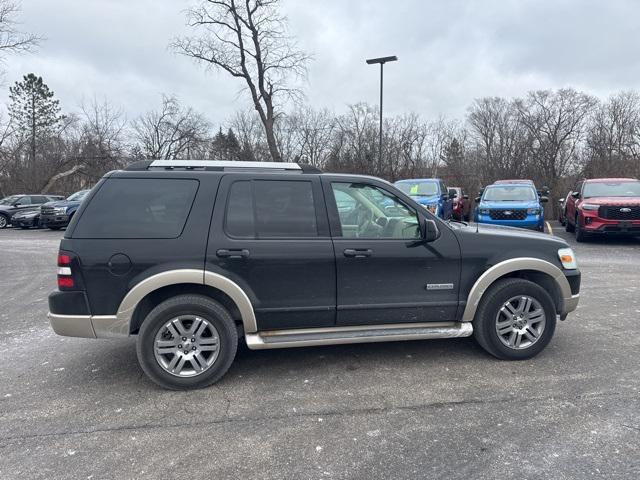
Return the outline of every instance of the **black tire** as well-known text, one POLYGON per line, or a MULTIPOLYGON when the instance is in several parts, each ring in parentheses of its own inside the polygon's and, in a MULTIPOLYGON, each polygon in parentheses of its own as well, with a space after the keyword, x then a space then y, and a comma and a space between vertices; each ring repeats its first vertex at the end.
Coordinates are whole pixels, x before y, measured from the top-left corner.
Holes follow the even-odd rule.
POLYGON ((49 226, 46 228, 50 228, 48 229, 56 231, 61 229, 61 227, 59 226, 49 226))
POLYGON ((236 326, 230 314, 222 305, 208 297, 194 294, 192 295, 180 295, 169 299, 156 306, 146 317, 139 331, 137 342, 137 354, 140 365, 149 378, 157 384, 164 388, 174 390, 182 390, 203 388, 211 385, 217 381, 227 372, 235 357, 238 345, 238 335, 236 326), (217 329, 219 340, 219 351, 218 356, 211 366, 199 375, 188 377, 180 377, 172 374, 163 369, 155 358, 154 349, 155 337, 158 332, 168 321, 177 316, 195 314, 211 323, 217 329))
POLYGON ((588 234, 584 231, 585 230, 579 227, 579 225, 576 225, 575 230, 576 241, 580 243, 586 242, 588 238, 588 234))
POLYGON ((575 225, 571 223, 569 219, 567 218, 565 218, 565 231, 569 233, 573 233, 575 230, 575 225))
POLYGON ((537 284, 524 279, 508 278, 495 282, 484 294, 473 322, 475 338, 482 348, 495 357, 504 360, 524 360, 534 357, 545 348, 553 336, 556 324, 556 311, 554 303, 547 291, 537 284), (540 303, 544 311, 546 319, 545 327, 537 341, 527 348, 517 350, 504 345, 500 340, 496 328, 496 316, 504 304, 511 298, 519 295, 526 295, 532 297, 540 303))
POLYGON ((24 230, 28 230, 30 227, 28 226, 20 225, 20 228, 24 230))
POLYGON ((9 218, 5 215, 0 214, 0 229, 3 229, 7 227, 10 223, 10 222, 9 218))

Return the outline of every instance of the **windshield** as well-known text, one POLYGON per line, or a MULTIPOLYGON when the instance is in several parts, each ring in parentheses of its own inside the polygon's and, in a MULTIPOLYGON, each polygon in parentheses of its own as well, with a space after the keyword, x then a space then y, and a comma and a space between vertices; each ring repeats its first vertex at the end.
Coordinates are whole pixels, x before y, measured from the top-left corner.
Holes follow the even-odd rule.
POLYGON ((14 196, 9 196, 4 198, 0 200, 0 205, 10 205, 12 204, 20 198, 20 196, 12 195, 14 196))
POLYGON ((584 184, 583 198, 596 197, 640 197, 640 182, 590 182, 584 184))
POLYGON ((484 201, 534 201, 538 199, 536 193, 530 186, 493 186, 487 188, 484 193, 483 198, 484 201))
POLYGON ((83 190, 85 191, 80 191, 73 194, 66 199, 69 201, 78 201, 82 200, 84 196, 88 193, 89 190, 83 190))
POLYGON ((438 195, 439 193, 438 183, 431 181, 402 181, 395 184, 402 192, 408 195, 415 196, 431 196, 438 195))

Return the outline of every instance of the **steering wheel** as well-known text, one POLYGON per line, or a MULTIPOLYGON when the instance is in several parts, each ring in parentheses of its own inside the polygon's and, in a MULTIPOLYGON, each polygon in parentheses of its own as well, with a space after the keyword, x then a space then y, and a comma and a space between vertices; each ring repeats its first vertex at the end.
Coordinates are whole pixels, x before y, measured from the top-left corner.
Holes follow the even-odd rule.
POLYGON ((370 227, 373 222, 373 212, 369 209, 360 206, 358 213, 357 220, 357 230, 358 236, 365 234, 370 227))

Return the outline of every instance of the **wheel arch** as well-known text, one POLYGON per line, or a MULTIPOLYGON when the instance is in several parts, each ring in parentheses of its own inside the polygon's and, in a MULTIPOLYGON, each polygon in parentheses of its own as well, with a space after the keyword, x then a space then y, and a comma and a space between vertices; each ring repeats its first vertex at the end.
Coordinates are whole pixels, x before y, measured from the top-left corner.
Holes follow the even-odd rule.
POLYGON ((252 304, 248 296, 236 283, 224 276, 211 272, 194 269, 186 269, 162 272, 147 278, 137 284, 129 291, 120 304, 113 329, 118 330, 120 334, 129 335, 137 332, 149 311, 156 305, 162 301, 173 296, 186 293, 194 293, 208 296, 225 306, 235 320, 243 325, 243 330, 248 333, 257 332, 257 325, 252 304))
POLYGON ((494 265, 483 273, 475 282, 469 293, 462 317, 462 321, 468 322, 473 321, 480 302, 485 292, 497 281, 504 278, 515 277, 527 279, 542 286, 552 296, 557 312, 564 312, 564 300, 571 297, 571 288, 562 271, 556 266, 547 261, 538 258, 521 257, 506 260, 494 265))

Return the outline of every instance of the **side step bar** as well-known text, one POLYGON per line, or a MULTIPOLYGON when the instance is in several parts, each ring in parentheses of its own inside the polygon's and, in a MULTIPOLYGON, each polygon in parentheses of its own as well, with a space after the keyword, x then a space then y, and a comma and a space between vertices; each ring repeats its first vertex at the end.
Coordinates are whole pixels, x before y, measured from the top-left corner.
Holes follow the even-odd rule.
POLYGON ((442 322, 435 323, 392 324, 388 325, 335 327, 329 328, 297 329, 258 332, 245 335, 247 346, 253 350, 283 348, 360 343, 413 340, 467 337, 472 335, 473 329, 471 322, 442 322))

